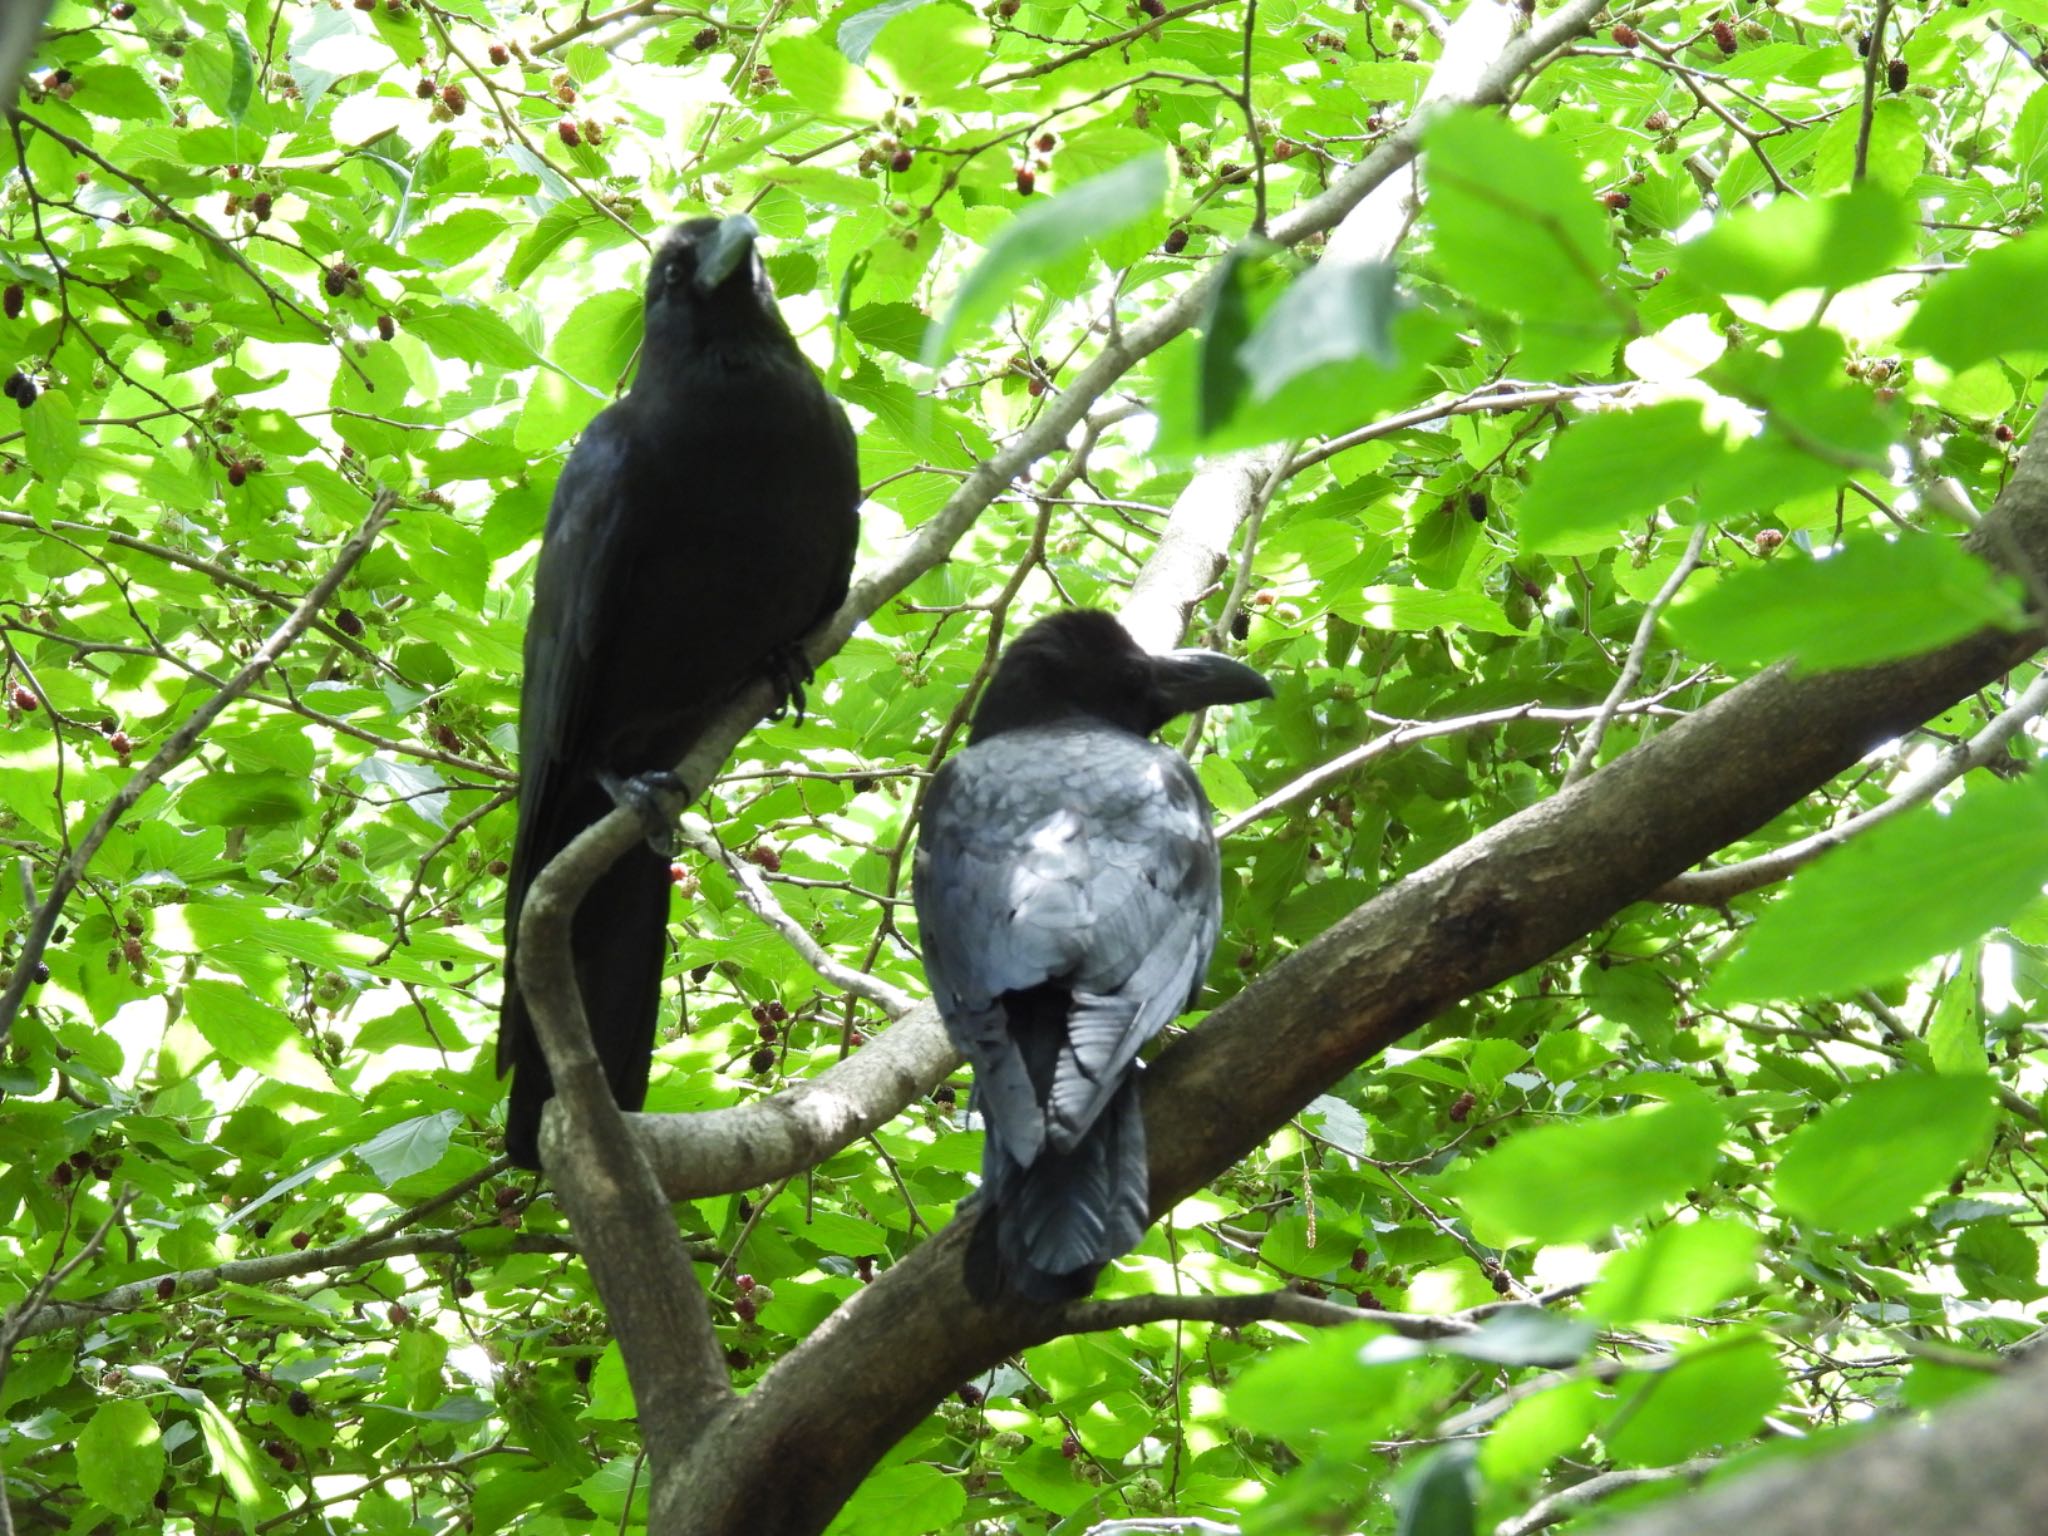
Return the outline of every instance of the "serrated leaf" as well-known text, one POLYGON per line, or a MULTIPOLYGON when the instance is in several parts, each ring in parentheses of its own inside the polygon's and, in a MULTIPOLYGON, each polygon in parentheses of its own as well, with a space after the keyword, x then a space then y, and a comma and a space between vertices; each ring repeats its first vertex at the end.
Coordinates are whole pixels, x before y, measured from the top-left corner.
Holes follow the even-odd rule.
POLYGON ((1782 896, 1767 906, 1706 989, 1712 1005, 1836 994, 1893 980, 1929 958, 1965 945, 2026 908, 2048 879, 2048 784, 2028 779, 2011 783, 1974 782, 1950 812, 1926 805, 1900 814, 1860 835, 1795 874, 1782 896))
POLYGON ((1928 651, 1990 625, 2022 623, 2022 611, 2009 581, 1953 540, 1933 533, 1913 533, 1897 538, 1870 536, 1851 540, 1821 558, 1811 558, 1789 545, 1775 559, 1739 569, 1670 609, 1667 622, 1689 652, 1729 667, 1747 667, 1792 658, 1811 671, 1854 667, 1928 651))
POLYGON ((387 1187, 436 1165, 446 1152, 461 1117, 455 1110, 444 1110, 434 1114, 412 1118, 392 1126, 352 1150, 387 1187))
POLYGON ((283 1502, 279 1492, 269 1484, 263 1463, 232 1420, 211 1399, 199 1398, 193 1405, 200 1422, 201 1431, 214 1471, 220 1477, 229 1497, 228 1503, 244 1532, 253 1533, 260 1524, 282 1512, 283 1502))
POLYGON ((251 46, 240 20, 229 23, 227 31, 232 61, 230 81, 226 101, 227 115, 231 124, 241 124, 254 97, 257 65, 251 46))
POLYGON ((1860 1084, 1818 1119, 1801 1127, 1785 1144, 1772 1181, 1773 1196, 1784 1210, 1809 1224, 1844 1236, 1867 1236, 1910 1217, 1919 1204, 1947 1184, 1966 1160, 1980 1152, 1998 1114, 1988 1078, 1902 1074, 1860 1084))
POLYGON ((805 110, 825 117, 872 120, 891 108, 892 98, 866 72, 817 33, 781 38, 769 47, 769 60, 781 85, 805 110))
POLYGON ((73 83, 78 95, 78 105, 94 115, 126 120, 162 120, 168 117, 169 109, 161 96, 140 71, 128 65, 88 63, 77 66, 73 72, 73 83))
POLYGON ((935 369, 951 357, 961 337, 998 311, 1009 296, 1039 269, 1081 250, 1107 234, 1153 212, 1165 196, 1168 175, 1163 157, 1144 158, 1085 182, 1023 211, 997 232, 979 263, 961 284, 944 319, 928 333, 923 357, 927 366, 935 369))
POLYGON ((1760 208, 1743 209, 1715 222, 1704 235, 1680 248, 1676 269, 1711 292, 1734 292, 1773 300, 1799 288, 1841 289, 1885 273, 1911 249, 1914 231, 1913 214, 1900 197, 1867 181, 1840 195, 1811 199, 1783 196, 1760 208))
POLYGON ((437 306, 419 306, 406 322, 407 331, 440 356, 503 369, 527 368, 539 361, 530 344, 501 317, 480 305, 450 303, 437 306))
POLYGON ((1456 1444, 1438 1448, 1400 1494, 1395 1536, 1474 1536, 1477 1515, 1471 1478, 1474 1453, 1468 1445, 1456 1444))
POLYGON ((1251 334, 1250 303, 1246 280, 1252 263, 1260 259, 1265 251, 1259 244, 1240 244, 1224 254, 1208 300, 1201 328, 1196 423, 1198 433, 1207 436, 1231 420, 1249 391, 1250 381, 1243 359, 1243 349, 1251 334))
POLYGON ((1458 1174, 1454 1182, 1462 1208, 1483 1240, 1497 1242, 1530 1239, 1545 1242, 1578 1242, 1604 1235, 1611 1226, 1638 1218, 1677 1198, 1711 1172, 1723 1126, 1719 1111, 1706 1096, 1693 1092, 1668 1102, 1620 1115, 1549 1125, 1514 1136, 1458 1174))
POLYGON ((1617 259, 1605 212, 1584 179, 1579 162, 1559 138, 1535 139, 1491 113, 1460 112, 1443 115, 1425 133, 1424 174, 1431 193, 1426 205, 1435 227, 1434 257, 1452 286, 1485 306, 1552 328, 1592 335, 1621 333, 1623 314, 1608 286, 1617 259), (1513 230, 1511 251, 1503 248, 1506 230, 1513 230))
POLYGON ((1748 1338, 1731 1344, 1713 1343, 1694 1350, 1674 1366, 1650 1376, 1637 1390, 1617 1389, 1619 1405, 1604 1435, 1612 1456, 1630 1465, 1667 1466, 1715 1445, 1729 1444, 1749 1435, 1783 1397, 1787 1386, 1784 1371, 1768 1339, 1748 1338))
POLYGON ((77 1438, 76 1461, 80 1485, 89 1497, 115 1514, 140 1522, 164 1477, 166 1458, 157 1421, 144 1403, 130 1399, 101 1403, 77 1438))
POLYGON ((1666 1225, 1611 1259, 1583 1304, 1589 1313, 1617 1324, 1629 1325, 1670 1320, 1700 1313, 1754 1285, 1760 1240, 1756 1231, 1741 1221, 1716 1219, 1666 1225))
POLYGON ((959 1481, 923 1463, 905 1463, 870 1474, 828 1527, 828 1536, 912 1536, 916 1533, 954 1529, 966 1508, 966 1493, 959 1481))
POLYGON ((1633 411, 1600 413, 1575 422, 1557 437, 1536 469, 1514 515, 1522 547, 1533 552, 1560 555, 1593 553, 1614 543, 1622 529, 1692 491, 1700 476, 1726 456, 1722 438, 1705 427, 1698 402, 1677 399, 1633 411))
POLYGON ((1366 359, 1391 369, 1399 360, 1389 332, 1397 308, 1394 267, 1381 262, 1359 263, 1329 257, 1295 279, 1237 350, 1256 402, 1269 399, 1293 379, 1324 366, 1366 359))
POLYGON ((1374 629, 1414 632, 1440 627, 1462 628, 1490 634, 1515 635, 1523 634, 1498 605, 1483 594, 1467 590, 1437 591, 1375 584, 1355 594, 1331 593, 1330 610, 1347 620, 1374 629))
POLYGON ((205 826, 258 828, 287 825, 311 815, 315 803, 311 789, 303 776, 279 772, 236 773, 214 771, 182 788, 176 803, 182 815, 194 823, 205 826))
POLYGON ((1938 277, 1924 293, 1901 338, 1904 344, 1924 351, 1952 370, 1960 371, 1981 362, 2028 351, 2048 351, 2048 305, 2015 301, 2016 296, 2048 292, 2048 229, 2036 229, 2016 239, 1973 252, 1963 270, 1938 277))
POLYGON ((330 1087, 330 1078, 280 1009, 256 996, 245 986, 208 978, 193 978, 184 989, 187 1016, 203 1038, 225 1061, 275 1080, 310 1087, 330 1087))

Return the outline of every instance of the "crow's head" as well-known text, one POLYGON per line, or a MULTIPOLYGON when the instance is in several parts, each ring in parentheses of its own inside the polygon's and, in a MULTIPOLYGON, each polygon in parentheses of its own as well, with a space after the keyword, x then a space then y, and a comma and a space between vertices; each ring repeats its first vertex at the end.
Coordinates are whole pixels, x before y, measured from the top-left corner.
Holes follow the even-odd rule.
POLYGON ((1143 651, 1111 613, 1082 609, 1053 614, 1031 626, 1004 651, 975 715, 972 740, 1078 715, 1093 717, 1146 737, 1175 717, 1208 706, 1272 697, 1272 687, 1261 674, 1230 657, 1194 648, 1157 655, 1143 651))
POLYGON ((646 319, 650 338, 687 344, 786 334, 766 271, 754 245, 759 231, 749 217, 740 214, 726 219, 700 218, 683 222, 669 231, 655 251, 646 289, 646 319))

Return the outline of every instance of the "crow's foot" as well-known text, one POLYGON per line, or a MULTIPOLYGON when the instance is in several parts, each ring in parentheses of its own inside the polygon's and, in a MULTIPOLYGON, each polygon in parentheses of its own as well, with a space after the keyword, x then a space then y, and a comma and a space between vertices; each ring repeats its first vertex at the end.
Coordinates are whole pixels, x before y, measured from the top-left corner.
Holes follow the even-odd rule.
POLYGON ((634 812, 640 819, 647 845, 662 858, 672 858, 676 850, 674 819, 682 805, 692 797, 682 778, 672 771, 659 770, 623 778, 606 772, 598 774, 600 784, 616 805, 634 812))
POLYGON ((814 679, 816 673, 800 643, 792 642, 777 648, 770 656, 767 665, 767 676, 777 690, 778 702, 768 718, 778 722, 793 708, 796 725, 804 722, 806 705, 805 685, 814 679))

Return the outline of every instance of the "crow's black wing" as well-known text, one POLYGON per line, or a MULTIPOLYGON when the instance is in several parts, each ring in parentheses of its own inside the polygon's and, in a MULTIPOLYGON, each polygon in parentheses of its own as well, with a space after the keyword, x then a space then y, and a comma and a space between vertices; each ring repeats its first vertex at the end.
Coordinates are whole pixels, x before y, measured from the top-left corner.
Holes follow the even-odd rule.
MULTIPOLYGON (((577 750, 586 740, 585 711, 592 694, 605 615, 604 596, 624 555, 630 477, 627 466, 632 442, 622 410, 615 406, 597 415, 573 450, 555 487, 534 577, 534 594, 524 642, 524 677, 520 702, 518 827, 507 877, 505 997, 509 1008, 517 993, 512 968, 524 892, 542 868, 588 821, 568 825, 569 800, 597 765, 577 750)), ((501 1027, 496 1065, 501 1076, 525 1050, 522 1006, 519 1027, 501 1027)))
POLYGON ((1192 772, 1176 754, 1122 731, 1077 720, 1051 727, 1007 732, 967 749, 943 770, 926 806, 913 880, 926 968, 951 1036, 975 1068, 977 1103, 1010 1158, 1028 1167, 1044 1148, 1066 1154, 1084 1137, 1120 1085, 1140 1047, 1189 1004, 1198 989, 1221 924, 1217 861, 1205 799, 1192 772), (1070 993, 1062 1031, 1019 1030, 1004 998, 1050 985, 1070 993))

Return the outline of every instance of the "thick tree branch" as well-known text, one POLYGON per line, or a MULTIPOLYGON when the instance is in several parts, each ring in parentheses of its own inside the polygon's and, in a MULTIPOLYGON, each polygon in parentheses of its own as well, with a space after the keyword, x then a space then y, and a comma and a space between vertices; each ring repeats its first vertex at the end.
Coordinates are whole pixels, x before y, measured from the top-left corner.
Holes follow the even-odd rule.
MULTIPOLYGON (((1213 1012, 1201 1027, 1163 1051, 1142 1079, 1155 1214, 1201 1187, 1360 1063, 1458 1001, 1541 962, 1711 852, 1753 831, 1866 754, 1987 683, 2034 648, 2034 637, 1989 630, 1927 655, 1847 673, 1800 675, 1783 666, 1746 682, 1617 759, 1580 785, 1513 817, 1381 894, 1213 1012)), ((976 1303, 964 1290, 965 1224, 954 1223, 877 1278, 802 1342, 685 1455, 657 1472, 653 1523, 667 1532, 820 1530, 874 1462, 943 1395, 1008 1355, 1060 1332, 1061 1310, 976 1303), (802 1449, 803 1479, 772 1475, 802 1449)), ((2029 444, 1996 511, 2032 555, 2048 549, 2048 446, 2029 444)), ((1808 1511, 1800 1528, 1837 1527, 1808 1511)), ((1762 1529, 1738 1519, 1712 1528, 1762 1529)))
POLYGON ((614 1101, 586 1019, 570 952, 570 922, 577 904, 618 855, 604 840, 605 828, 621 819, 616 814, 584 831, 545 866, 526 894, 518 926, 519 981, 557 1091, 541 1127, 543 1163, 574 1230, 621 1349, 648 1444, 656 1453, 690 1444, 704 1425, 730 1403, 734 1393, 692 1260, 641 1144, 614 1101))
POLYGON ((1929 1531, 1966 1530, 1974 1536, 2035 1536, 2048 1525, 2048 1460, 2040 1451, 2048 1436, 2048 1362, 2035 1362, 1964 1400, 1943 1406, 1930 1423, 1896 1422, 1856 1440, 1828 1457, 1805 1457, 1732 1477, 1693 1497, 1666 1502, 1645 1513, 1602 1528, 1610 1536, 1688 1536, 1707 1531, 1741 1532, 1745 1536, 1804 1536, 1816 1531, 1855 1532, 1859 1536, 1922 1536, 1929 1531))
POLYGON ((682 1200, 756 1187, 810 1168, 882 1125, 956 1069, 960 1063, 934 1008, 928 1003, 917 1008, 827 1070, 780 1093, 736 1107, 691 1115, 635 1116, 637 1131, 669 1199, 682 1200))
POLYGON ((1363 1321, 1379 1324, 1404 1337, 1426 1341, 1478 1333, 1480 1324, 1466 1317, 1413 1314, 1364 1309, 1287 1290, 1241 1295, 1180 1295, 1160 1294, 1068 1304, 1057 1322, 1060 1334, 1108 1331, 1165 1321, 1190 1321, 1237 1327, 1266 1320, 1324 1327, 1363 1321))

